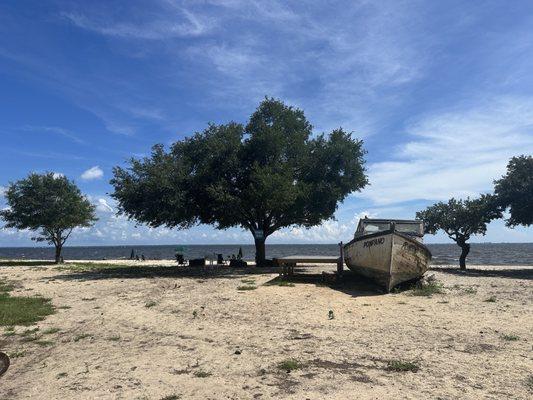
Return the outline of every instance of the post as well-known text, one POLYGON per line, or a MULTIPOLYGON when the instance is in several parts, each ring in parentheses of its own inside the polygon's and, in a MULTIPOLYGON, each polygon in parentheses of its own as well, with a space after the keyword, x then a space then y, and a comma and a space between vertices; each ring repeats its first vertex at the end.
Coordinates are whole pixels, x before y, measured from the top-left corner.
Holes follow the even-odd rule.
POLYGON ((343 243, 342 240, 339 244, 340 250, 340 256, 337 265, 337 276, 340 277, 343 275, 344 258, 344 254, 343 243))

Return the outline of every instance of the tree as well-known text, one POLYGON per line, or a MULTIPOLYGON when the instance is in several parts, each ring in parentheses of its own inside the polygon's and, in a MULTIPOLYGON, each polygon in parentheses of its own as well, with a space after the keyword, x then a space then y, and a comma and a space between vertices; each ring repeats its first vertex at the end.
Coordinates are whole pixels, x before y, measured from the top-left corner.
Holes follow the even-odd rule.
POLYGON ((506 225, 512 227, 519 225, 528 226, 533 224, 533 156, 520 155, 522 156, 512 157, 507 166, 507 174, 500 179, 495 181, 495 194, 499 205, 504 209, 509 208, 510 214, 510 218, 506 221, 506 225))
POLYGON ((5 228, 28 229, 34 231, 39 231, 37 236, 31 239, 40 242, 45 241, 55 246, 55 262, 60 263, 62 247, 75 227, 89 227, 96 219, 94 213, 95 208, 81 193, 79 189, 74 183, 63 176, 49 172, 44 174, 32 173, 26 178, 10 184, 5 192, 8 208, 0 212, 0 216, 5 222, 5 228))
POLYGON ((266 98, 251 116, 246 126, 233 122, 223 125, 211 124, 202 132, 175 143, 166 152, 162 145, 153 146, 151 157, 131 159, 127 168, 116 167, 111 182, 115 189, 113 196, 118 201, 120 213, 153 227, 164 225, 170 227, 187 228, 199 223, 214 225, 218 230, 239 226, 253 233, 256 249, 256 261, 259 266, 265 262, 265 239, 282 227, 297 226, 310 227, 332 218, 337 206, 349 193, 360 190, 368 183, 365 173, 363 143, 341 129, 334 130, 327 137, 323 134, 312 138, 312 127, 301 110, 290 107, 277 100, 266 98))
POLYGON ((424 221, 424 228, 426 233, 434 234, 441 229, 447 234, 449 238, 456 242, 462 250, 460 258, 460 269, 466 269, 466 258, 470 250, 470 246, 467 242, 472 235, 479 234, 485 235, 487 228, 487 224, 494 219, 501 218, 502 213, 495 203, 495 198, 491 195, 483 195, 479 198, 475 199, 457 200, 454 198, 450 199, 447 203, 441 202, 435 204, 422 211, 416 213, 416 218, 424 221))

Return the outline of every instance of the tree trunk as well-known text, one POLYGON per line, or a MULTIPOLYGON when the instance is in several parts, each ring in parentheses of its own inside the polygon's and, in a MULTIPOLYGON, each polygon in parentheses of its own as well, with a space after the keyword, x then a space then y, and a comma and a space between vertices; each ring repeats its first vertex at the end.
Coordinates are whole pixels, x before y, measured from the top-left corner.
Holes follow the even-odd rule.
POLYGON ((470 249, 470 244, 466 243, 462 242, 464 243, 459 244, 462 250, 461 255, 459 260, 460 262, 460 269, 462 270, 466 270, 466 258, 469 253, 470 249))
POLYGON ((60 245, 56 245, 55 248, 55 263, 58 264, 62 262, 61 252, 62 250, 62 246, 60 245))
POLYGON ((256 266, 263 266, 265 263, 266 256, 265 243, 265 238, 254 238, 255 243, 256 253, 255 258, 256 266))

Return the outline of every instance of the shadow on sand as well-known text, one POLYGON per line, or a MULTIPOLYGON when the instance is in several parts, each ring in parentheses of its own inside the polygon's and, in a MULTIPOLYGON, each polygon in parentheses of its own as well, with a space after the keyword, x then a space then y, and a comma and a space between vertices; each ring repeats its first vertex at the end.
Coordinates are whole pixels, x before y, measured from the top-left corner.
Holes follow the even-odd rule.
MULTIPOLYGON (((165 278, 196 278, 204 280, 211 279, 241 279, 248 276, 279 273, 279 268, 251 268, 205 267, 153 266, 111 266, 99 267, 95 265, 87 270, 78 270, 60 267, 60 273, 52 278, 59 280, 73 280, 86 281, 108 279, 131 279, 164 277, 165 278)), ((383 291, 372 282, 354 274, 350 271, 346 271, 340 281, 332 282, 325 282, 322 274, 311 273, 305 268, 296 268, 296 274, 289 278, 275 277, 267 282, 266 286, 289 286, 301 284, 314 284, 318 286, 324 286, 350 295, 354 297, 382 295, 383 291)))
POLYGON ((283 277, 276 277, 266 283, 266 285, 273 286, 285 286, 284 283, 301 284, 314 284, 317 286, 328 287, 331 289, 339 291, 354 297, 376 296, 384 294, 383 289, 378 286, 373 282, 361 276, 357 275, 350 271, 344 271, 343 275, 341 279, 333 282, 324 280, 322 273, 309 273, 309 270, 304 267, 300 268, 295 268, 295 275, 289 278, 283 277))
POLYGON ((277 272, 276 268, 231 268, 224 266, 191 267, 183 266, 111 266, 99 267, 96 264, 89 269, 76 270, 76 268, 60 267, 61 273, 53 278, 55 279, 70 280, 79 280, 83 281, 109 279, 128 279, 151 278, 165 277, 166 278, 187 278, 218 279, 222 278, 231 279, 235 279, 250 275, 267 274, 277 272))
POLYGON ((20 260, 0 260, 0 267, 37 267, 41 266, 58 265, 53 261, 42 261, 20 260))
POLYGON ((483 269, 469 268, 466 270, 460 270, 459 268, 445 267, 432 267, 430 271, 440 272, 459 276, 474 277, 490 277, 501 278, 518 279, 533 280, 533 268, 516 268, 494 269, 483 269))

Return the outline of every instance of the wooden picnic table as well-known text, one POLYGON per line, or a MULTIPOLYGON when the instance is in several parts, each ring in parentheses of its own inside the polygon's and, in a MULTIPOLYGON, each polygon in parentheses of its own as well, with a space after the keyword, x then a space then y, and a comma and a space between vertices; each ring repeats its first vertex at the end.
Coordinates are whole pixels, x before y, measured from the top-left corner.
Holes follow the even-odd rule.
POLYGON ((340 277, 343 271, 344 261, 342 242, 340 244, 340 256, 326 256, 304 255, 295 255, 278 258, 275 259, 276 265, 280 266, 280 276, 290 276, 294 275, 294 269, 297 264, 337 264, 337 273, 340 277))

